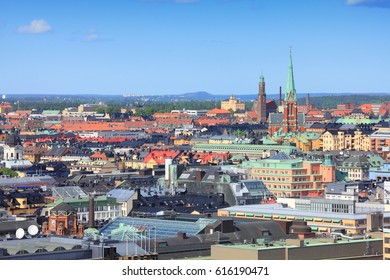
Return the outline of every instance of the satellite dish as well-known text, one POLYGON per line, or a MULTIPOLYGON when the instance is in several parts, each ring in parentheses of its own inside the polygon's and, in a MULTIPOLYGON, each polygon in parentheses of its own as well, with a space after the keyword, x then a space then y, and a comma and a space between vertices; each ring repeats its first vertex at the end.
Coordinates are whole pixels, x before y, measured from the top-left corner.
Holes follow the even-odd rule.
POLYGON ((38 232, 38 227, 35 225, 30 225, 28 228, 28 233, 32 236, 36 235, 38 232))
POLYGON ((24 229, 22 228, 18 228, 16 232, 16 234, 15 234, 17 239, 22 239, 24 237, 25 233, 24 229))

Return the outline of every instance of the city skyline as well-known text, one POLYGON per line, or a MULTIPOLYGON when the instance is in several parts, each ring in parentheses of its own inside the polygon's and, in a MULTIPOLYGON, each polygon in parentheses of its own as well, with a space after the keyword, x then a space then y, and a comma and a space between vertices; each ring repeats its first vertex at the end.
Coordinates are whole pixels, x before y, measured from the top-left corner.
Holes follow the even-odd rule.
POLYGON ((1 1, 0 6, 0 40, 3 48, 0 54, 0 94, 126 94, 178 94, 186 92, 206 91, 215 94, 255 94, 260 75, 264 74, 267 93, 273 94, 278 92, 280 86, 285 88, 290 46, 292 50, 297 93, 327 93, 390 93, 390 85, 386 67, 390 62, 390 39, 385 29, 390 23, 390 0, 336 0, 296 1, 210 0, 119 0, 114 4, 102 3, 79 3, 75 1, 57 1, 55 6, 48 1, 1 1))

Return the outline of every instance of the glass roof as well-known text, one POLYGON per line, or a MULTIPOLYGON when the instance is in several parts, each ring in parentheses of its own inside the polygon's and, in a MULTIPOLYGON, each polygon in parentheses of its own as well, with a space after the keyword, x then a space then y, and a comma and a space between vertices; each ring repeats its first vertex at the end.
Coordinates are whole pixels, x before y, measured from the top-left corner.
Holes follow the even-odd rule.
POLYGON ((213 219, 199 219, 195 222, 180 221, 159 219, 151 219, 127 217, 121 217, 112 221, 100 230, 100 234, 104 236, 111 236, 111 239, 124 241, 134 239, 157 238, 157 239, 162 238, 176 237, 178 232, 184 232, 187 236, 191 236, 195 235, 205 228, 207 225, 212 224, 217 220, 213 219))
POLYGON ((88 197, 87 195, 80 187, 76 186, 67 186, 63 187, 56 187, 52 188, 52 192, 53 196, 57 199, 73 198, 80 197, 88 197))

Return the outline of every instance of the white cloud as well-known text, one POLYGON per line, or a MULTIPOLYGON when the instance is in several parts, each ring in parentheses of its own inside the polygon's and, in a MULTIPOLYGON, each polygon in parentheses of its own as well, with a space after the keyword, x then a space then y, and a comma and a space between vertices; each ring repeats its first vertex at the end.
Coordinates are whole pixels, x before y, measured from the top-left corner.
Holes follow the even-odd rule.
POLYGON ((45 33, 51 30, 52 30, 52 28, 45 20, 41 19, 35 19, 37 20, 33 20, 27 25, 21 26, 16 30, 20 33, 29 33, 34 34, 45 33))
POLYGON ((99 35, 96 29, 92 28, 91 28, 84 37, 84 41, 91 42, 97 41, 99 39, 99 35))
POLYGON ((347 3, 351 5, 354 5, 359 4, 364 2, 366 0, 347 0, 347 3))
POLYGON ((347 4, 353 6, 362 6, 373 7, 386 8, 390 8, 390 0, 346 0, 347 4))

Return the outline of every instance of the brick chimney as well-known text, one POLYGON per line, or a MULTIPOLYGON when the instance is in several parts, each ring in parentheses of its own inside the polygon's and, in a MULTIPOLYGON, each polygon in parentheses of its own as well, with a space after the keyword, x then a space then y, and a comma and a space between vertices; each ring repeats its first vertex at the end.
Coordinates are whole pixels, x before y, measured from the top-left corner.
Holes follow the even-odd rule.
POLYGON ((94 207, 94 196, 91 192, 89 195, 89 217, 88 228, 94 228, 95 226, 95 221, 94 216, 95 218, 94 207))

